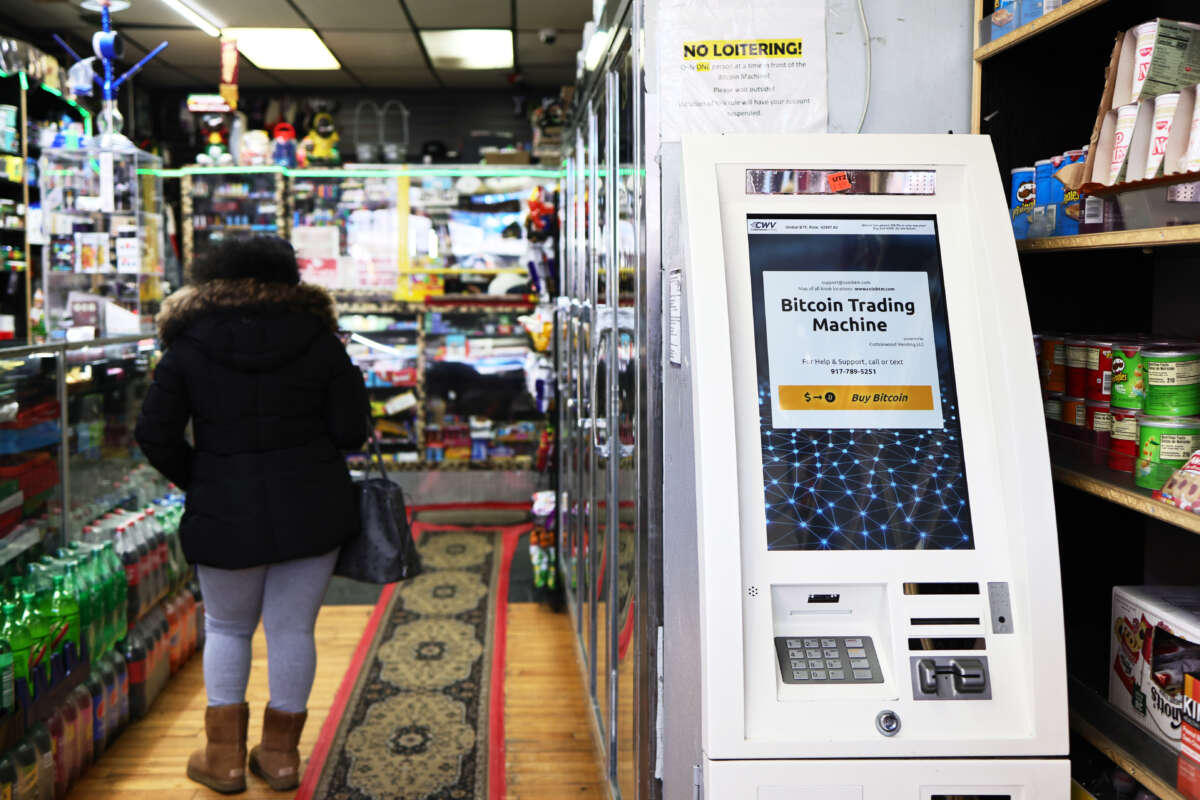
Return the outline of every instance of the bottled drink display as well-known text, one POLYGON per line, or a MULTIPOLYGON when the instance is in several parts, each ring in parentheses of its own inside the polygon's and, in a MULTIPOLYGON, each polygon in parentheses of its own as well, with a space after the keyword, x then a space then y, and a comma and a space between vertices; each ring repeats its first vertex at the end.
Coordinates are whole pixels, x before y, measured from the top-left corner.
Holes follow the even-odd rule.
MULTIPOLYGON (((94 501, 70 510, 80 536, 54 549, 43 546, 46 528, 32 527, 24 536, 19 554, 4 560, 4 545, 0 545, 0 737, 13 714, 23 723, 0 747, 0 796, 41 800, 65 797, 70 786, 98 759, 130 721, 144 716, 173 673, 182 667, 203 643, 203 605, 197 583, 183 555, 179 535, 184 496, 145 465, 134 468, 123 481, 101 486, 94 501)), ((5 543, 18 539, 14 532, 5 543)))

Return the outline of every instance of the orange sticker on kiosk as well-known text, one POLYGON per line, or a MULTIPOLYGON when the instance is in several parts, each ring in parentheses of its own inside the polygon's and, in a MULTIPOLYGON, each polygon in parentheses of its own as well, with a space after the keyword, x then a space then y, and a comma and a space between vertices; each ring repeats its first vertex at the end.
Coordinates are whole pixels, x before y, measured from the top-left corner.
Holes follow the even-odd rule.
POLYGON ((903 410, 926 411, 934 409, 932 387, 928 386, 862 386, 854 385, 822 386, 782 385, 778 387, 780 409, 786 411, 811 410, 862 410, 885 411, 903 410))
POLYGON ((836 193, 850 190, 852 186, 845 170, 840 172, 832 173, 827 176, 827 181, 830 191, 836 193))

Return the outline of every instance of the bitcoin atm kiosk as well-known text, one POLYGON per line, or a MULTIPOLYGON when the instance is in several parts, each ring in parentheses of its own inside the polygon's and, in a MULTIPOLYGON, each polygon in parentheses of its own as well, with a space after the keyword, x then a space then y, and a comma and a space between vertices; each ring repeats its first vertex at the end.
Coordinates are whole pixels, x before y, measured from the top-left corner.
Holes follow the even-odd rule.
POLYGON ((707 800, 1065 800, 1070 792, 1061 588, 1047 446, 1027 308, 999 173, 989 139, 969 136, 829 136, 701 136, 683 140, 686 265, 669 283, 689 318, 687 342, 670 331, 668 369, 686 367, 690 383, 697 505, 703 798, 707 800))

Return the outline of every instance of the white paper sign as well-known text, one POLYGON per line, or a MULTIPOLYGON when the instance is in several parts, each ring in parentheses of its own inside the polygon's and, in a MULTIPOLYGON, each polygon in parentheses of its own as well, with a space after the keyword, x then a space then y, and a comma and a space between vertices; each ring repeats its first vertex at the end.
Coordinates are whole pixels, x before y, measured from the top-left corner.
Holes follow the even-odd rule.
POLYGON ((747 0, 733 4, 724 0, 666 0, 660 8, 658 23, 662 134, 666 141, 678 141, 683 133, 721 133, 750 132, 783 133, 826 132, 828 116, 825 23, 825 0, 747 0))
POLYGON ((943 424, 940 388, 927 272, 921 271, 766 271, 762 275, 772 406, 772 424, 775 429, 866 428, 941 428, 943 424))
POLYGON ((292 229, 291 236, 291 242, 298 258, 320 259, 327 258, 337 258, 340 253, 340 229, 335 226, 297 226, 292 229))

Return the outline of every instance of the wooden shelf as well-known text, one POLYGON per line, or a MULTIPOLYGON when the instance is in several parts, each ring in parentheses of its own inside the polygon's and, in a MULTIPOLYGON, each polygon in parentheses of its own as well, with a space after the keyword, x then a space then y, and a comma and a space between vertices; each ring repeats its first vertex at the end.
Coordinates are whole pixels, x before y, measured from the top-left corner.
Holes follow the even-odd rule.
POLYGON ((999 38, 977 48, 974 52, 974 61, 980 62, 1038 35, 1072 18, 1080 15, 1108 2, 1108 0, 1070 0, 1059 8, 999 38))
POLYGON ((1019 240, 1016 245, 1020 252, 1045 252, 1075 250, 1091 250, 1195 244, 1200 243, 1200 224, 1086 234, 1072 236, 1054 237, 1019 240))
POLYGON ((1148 732, 1127 719, 1098 694, 1074 678, 1069 678, 1068 694, 1070 727, 1126 772, 1163 800, 1196 800, 1177 788, 1179 754, 1162 744, 1148 732))
POLYGON ((1135 486, 1130 474, 1110 470, 1105 466, 1092 463, 1087 448, 1051 434, 1051 461, 1053 478, 1056 482, 1067 485, 1148 516, 1194 533, 1200 533, 1200 514, 1184 511, 1162 501, 1153 499, 1149 490, 1135 486))

